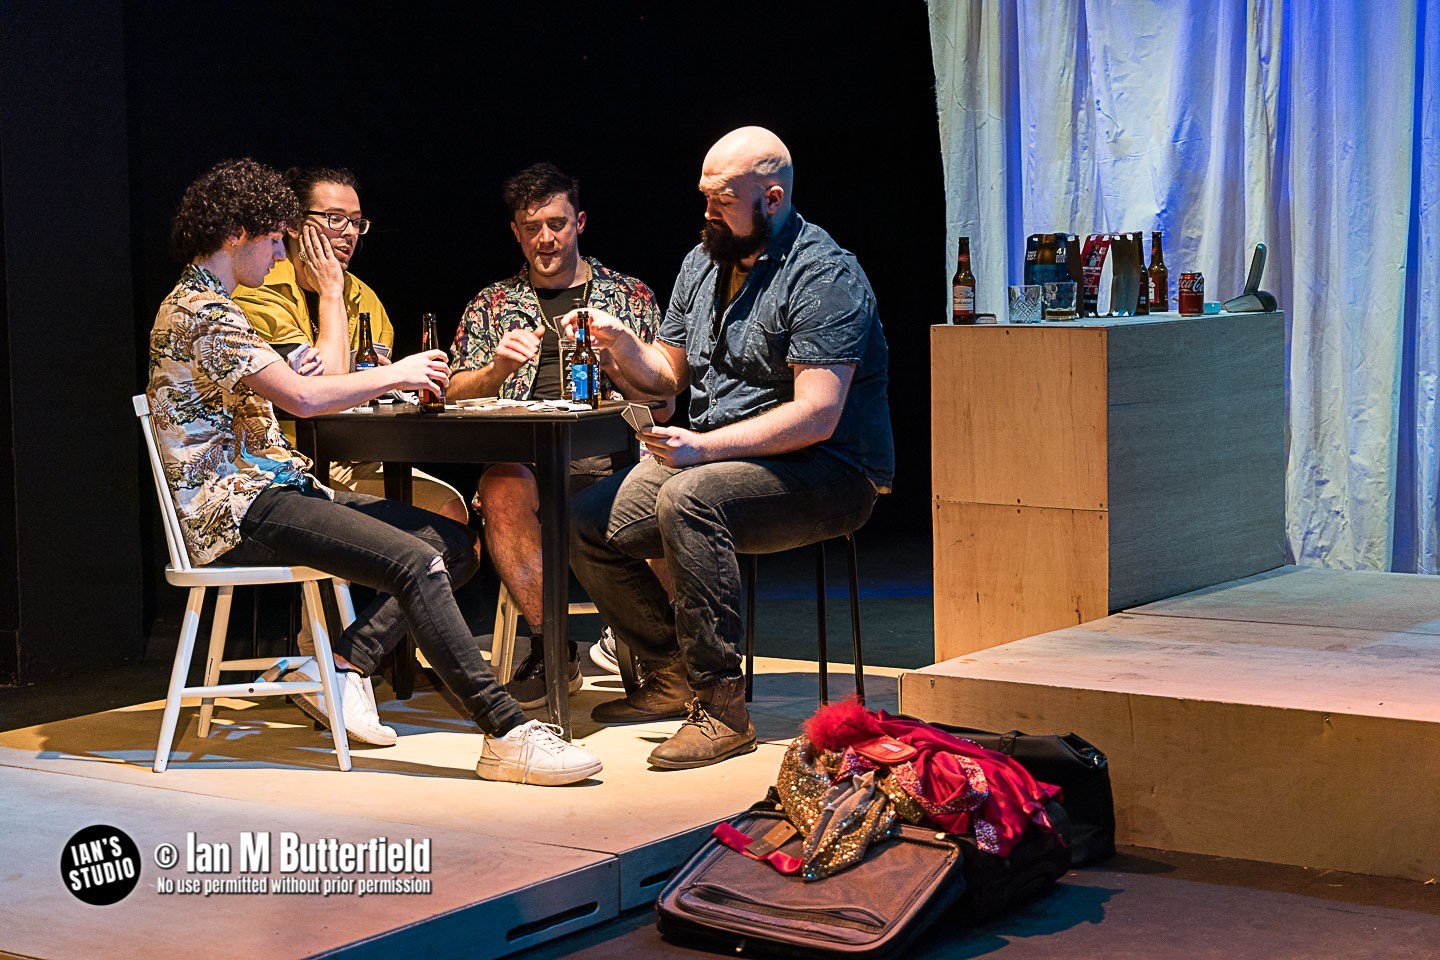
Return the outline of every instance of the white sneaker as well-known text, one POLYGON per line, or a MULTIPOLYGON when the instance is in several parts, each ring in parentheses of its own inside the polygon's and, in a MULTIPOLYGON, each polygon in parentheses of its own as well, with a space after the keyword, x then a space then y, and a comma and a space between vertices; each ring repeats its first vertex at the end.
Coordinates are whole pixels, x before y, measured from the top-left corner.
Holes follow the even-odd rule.
MULTIPOLYGON (((397 743, 397 735, 394 729, 381 723, 379 718, 371 681, 355 672, 336 670, 336 677, 341 693, 341 710, 347 735, 350 740, 372 745, 389 746, 397 743)), ((323 691, 292 694, 290 698, 302 711, 324 726, 330 726, 323 691)), ((282 677, 283 682, 317 681, 319 669, 312 657, 301 661, 282 677)))
POLYGON ((562 739, 559 735, 561 728, 538 720, 531 720, 513 729, 501 737, 485 736, 476 771, 482 779, 551 786, 567 784, 583 780, 601 771, 602 762, 591 753, 562 739))
POLYGON ((595 665, 611 674, 620 675, 621 671, 618 662, 615 637, 610 627, 606 626, 602 632, 597 642, 592 645, 589 652, 590 658, 595 665))

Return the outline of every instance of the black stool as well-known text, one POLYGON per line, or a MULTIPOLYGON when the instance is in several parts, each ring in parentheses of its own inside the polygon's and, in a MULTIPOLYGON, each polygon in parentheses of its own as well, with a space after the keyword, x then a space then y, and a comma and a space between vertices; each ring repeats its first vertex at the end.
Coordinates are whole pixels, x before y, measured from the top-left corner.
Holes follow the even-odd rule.
MULTIPOLYGON (((861 632, 858 604, 858 585, 856 549, 853 534, 847 534, 842 537, 847 548, 852 636, 857 700, 862 704, 865 702, 861 632)), ((827 668, 828 664, 825 595, 826 581, 825 540, 815 542, 820 703, 828 704, 827 668)), ((746 661, 745 666, 746 686, 745 698, 748 703, 753 699, 753 678, 755 643, 755 607, 757 568, 757 554, 748 554, 743 556, 746 562, 746 661)))

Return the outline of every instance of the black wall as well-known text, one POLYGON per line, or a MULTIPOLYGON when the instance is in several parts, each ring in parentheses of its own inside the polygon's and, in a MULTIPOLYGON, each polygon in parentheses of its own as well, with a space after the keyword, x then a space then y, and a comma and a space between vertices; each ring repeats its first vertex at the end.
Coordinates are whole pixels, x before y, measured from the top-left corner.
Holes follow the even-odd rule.
POLYGON ((116 2, 6 2, 0 27, 0 192, 3 196, 5 306, 3 432, 6 454, 0 461, 0 522, 5 564, 0 597, 0 683, 26 682, 137 657, 143 642, 140 605, 144 571, 139 552, 137 428, 128 396, 135 391, 134 323, 121 6, 116 2))
MULTIPOLYGON (((113 336, 93 348, 106 363, 130 363, 129 377, 104 381, 105 405, 124 412, 125 396, 144 385, 145 339, 156 307, 179 271, 166 252, 167 224, 185 184, 218 159, 246 154, 276 165, 346 164, 360 174, 364 212, 376 222, 353 266, 387 303, 402 350, 419 345, 418 314, 435 311, 447 336, 474 291, 521 264, 498 194, 501 180, 527 163, 548 158, 580 178, 589 222, 581 250, 647 281, 665 302, 682 256, 697 239, 702 206, 696 188, 703 153, 720 134, 748 122, 771 127, 788 143, 796 162, 796 207, 857 253, 877 292, 892 352, 891 403, 899 456, 896 492, 878 506, 869 536, 929 526, 928 337, 948 271, 944 239, 944 202, 925 4, 915 0, 898 4, 734 2, 720 7, 670 2, 503 4, 255 4, 110 0, 110 16, 72 29, 119 43, 117 2, 123 14, 124 79, 108 70, 77 70, 71 87, 102 82, 107 93, 124 92, 125 130, 98 123, 94 149, 76 147, 63 168, 124 172, 128 144, 130 233, 90 224, 90 236, 133 246, 133 325, 124 344, 113 336)), ((33 170, 35 197, 45 196, 59 220, 75 222, 91 200, 81 193, 55 190, 58 179, 33 170)), ((38 123, 68 127, 66 91, 41 97, 26 84, 21 91, 38 123)), ((153 574, 163 563, 149 514, 139 524, 152 546, 142 565, 153 574)), ((138 487, 132 453, 126 493, 138 487)), ((57 54, 74 43, 53 37, 57 54)), ((13 201, 7 169, 6 215, 13 201)))

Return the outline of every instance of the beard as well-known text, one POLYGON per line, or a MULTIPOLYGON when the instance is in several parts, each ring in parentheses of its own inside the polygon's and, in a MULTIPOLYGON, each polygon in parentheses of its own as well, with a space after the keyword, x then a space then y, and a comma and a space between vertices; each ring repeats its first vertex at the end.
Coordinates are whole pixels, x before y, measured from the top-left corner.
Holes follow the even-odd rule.
POLYGON ((771 234, 769 218, 764 214, 761 200, 757 199, 752 212, 751 232, 744 236, 737 236, 723 221, 715 222, 707 220, 701 229, 701 248, 719 267, 732 266, 759 252, 766 244, 771 234))

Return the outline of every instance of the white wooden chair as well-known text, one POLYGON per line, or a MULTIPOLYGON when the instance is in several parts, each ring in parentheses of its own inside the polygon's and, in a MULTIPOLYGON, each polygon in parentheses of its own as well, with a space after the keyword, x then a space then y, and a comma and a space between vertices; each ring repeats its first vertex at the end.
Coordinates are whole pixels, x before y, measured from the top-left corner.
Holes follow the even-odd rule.
MULTIPOLYGON (((516 635, 520 613, 519 608, 502 581, 499 589, 491 650, 491 669, 500 683, 504 684, 511 679, 514 669, 513 658, 516 635)), ((570 603, 568 610, 569 615, 599 614, 593 603, 570 603)))
POLYGON ((157 774, 166 770, 183 697, 202 697, 197 734, 208 737, 216 697, 284 696, 297 693, 323 691, 339 769, 349 771, 351 763, 330 643, 322 607, 319 581, 331 580, 342 619, 346 626, 355 618, 347 582, 309 567, 195 566, 190 562, 174 502, 164 472, 146 396, 142 394, 132 398, 146 444, 171 561, 165 570, 168 583, 190 590, 171 676, 153 768, 157 774), (221 670, 262 672, 280 662, 280 658, 222 660, 234 586, 300 583, 315 646, 315 658, 322 676, 319 682, 274 682, 258 680, 227 684, 217 683, 221 670), (185 686, 207 588, 216 587, 217 594, 203 681, 201 686, 185 686))

